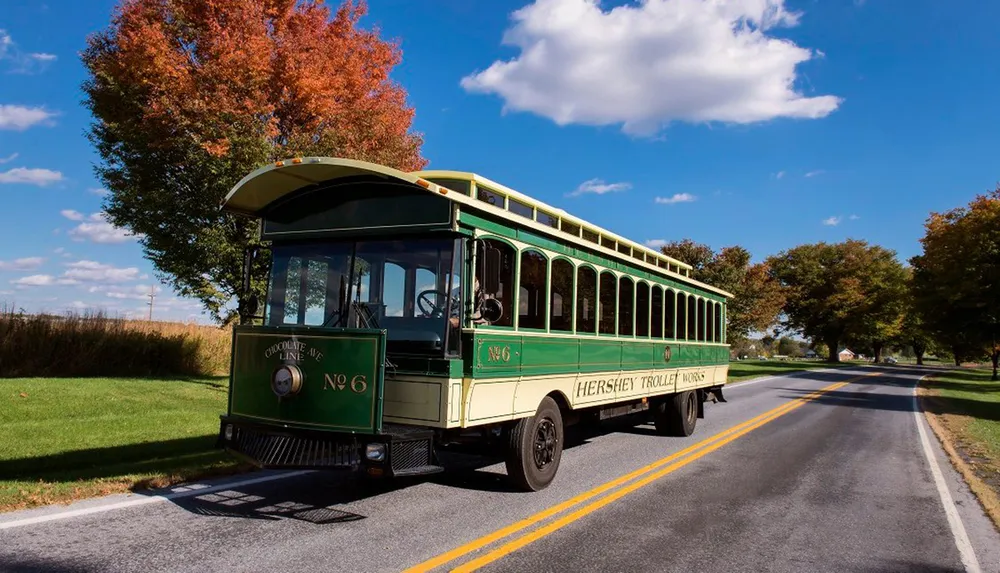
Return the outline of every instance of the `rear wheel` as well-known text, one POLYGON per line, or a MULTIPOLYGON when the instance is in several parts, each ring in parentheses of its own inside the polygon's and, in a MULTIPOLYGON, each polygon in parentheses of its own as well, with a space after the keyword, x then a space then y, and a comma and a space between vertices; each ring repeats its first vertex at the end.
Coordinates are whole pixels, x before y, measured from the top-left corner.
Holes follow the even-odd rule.
POLYGON ((506 458, 506 468, 509 479, 518 488, 527 491, 538 491, 546 488, 554 478, 560 462, 564 439, 564 431, 561 413, 557 404, 552 398, 547 396, 543 399, 534 416, 520 419, 509 429, 508 436, 506 458))
POLYGON ((695 429, 698 409, 697 392, 692 390, 676 394, 658 402, 653 409, 653 419, 658 434, 683 437, 690 436, 695 429))

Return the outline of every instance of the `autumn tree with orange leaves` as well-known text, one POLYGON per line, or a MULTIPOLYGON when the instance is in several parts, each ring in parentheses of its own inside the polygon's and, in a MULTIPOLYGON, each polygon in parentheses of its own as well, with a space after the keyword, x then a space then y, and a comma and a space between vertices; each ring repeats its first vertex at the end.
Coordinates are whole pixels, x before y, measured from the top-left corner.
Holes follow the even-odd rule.
POLYGON ((361 30, 357 24, 366 11, 364 2, 348 1, 333 11, 320 0, 121 0, 108 28, 91 36, 82 58, 89 75, 83 85, 86 104, 94 116, 89 135, 101 158, 95 172, 109 191, 104 207, 110 222, 136 234, 161 279, 173 285, 179 294, 198 298, 215 318, 224 322, 252 315, 263 292, 266 271, 260 262, 253 268, 253 295, 241 297, 241 270, 244 249, 254 243, 254 222, 219 212, 219 206, 226 193, 246 174, 266 163, 293 156, 324 155, 372 161, 404 170, 421 169, 426 163, 419 153, 423 138, 410 131, 414 110, 406 105, 406 92, 389 78, 390 70, 402 60, 399 45, 380 39, 377 30, 361 30), (236 298, 237 309, 226 308, 236 298))

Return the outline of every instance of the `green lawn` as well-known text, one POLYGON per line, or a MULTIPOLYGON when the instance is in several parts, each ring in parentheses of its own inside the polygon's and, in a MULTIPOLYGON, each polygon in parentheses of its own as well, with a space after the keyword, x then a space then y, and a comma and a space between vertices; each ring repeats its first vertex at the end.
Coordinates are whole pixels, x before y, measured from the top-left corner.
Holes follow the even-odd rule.
POLYGON ((757 360, 735 361, 730 362, 728 382, 731 383, 758 377, 780 375, 798 371, 850 366, 864 364, 850 362, 833 364, 819 360, 806 360, 791 360, 785 361, 775 360, 761 361, 757 360))
POLYGON ((151 486, 159 487, 187 479, 236 472, 242 467, 214 446, 220 414, 226 412, 227 378, 157 380, 109 378, 23 378, 0 380, 0 428, 4 429, 0 445, 0 510, 10 510, 151 486))
POLYGON ((996 525, 1000 528, 1000 382, 990 381, 991 370, 964 368, 939 373, 923 382, 925 397, 922 401, 923 407, 944 429, 942 438, 952 445, 964 461, 962 469, 969 484, 996 525))
POLYGON ((1000 382, 990 381, 991 370, 981 369, 963 369, 935 375, 925 383, 928 388, 935 391, 937 399, 931 402, 928 409, 934 413, 964 417, 963 421, 954 428, 962 434, 958 437, 966 439, 982 455, 991 459, 995 465, 995 470, 1000 471, 1000 382))

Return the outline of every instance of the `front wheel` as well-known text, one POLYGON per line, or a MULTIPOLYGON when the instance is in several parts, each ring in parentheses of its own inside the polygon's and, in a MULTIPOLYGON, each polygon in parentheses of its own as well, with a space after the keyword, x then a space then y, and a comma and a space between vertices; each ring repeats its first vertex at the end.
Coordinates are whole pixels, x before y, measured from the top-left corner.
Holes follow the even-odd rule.
POLYGON ((554 478, 560 462, 564 438, 564 431, 561 413, 557 404, 552 398, 547 396, 543 399, 534 416, 518 420, 509 430, 505 463, 508 477, 517 488, 526 491, 538 491, 546 488, 554 478))

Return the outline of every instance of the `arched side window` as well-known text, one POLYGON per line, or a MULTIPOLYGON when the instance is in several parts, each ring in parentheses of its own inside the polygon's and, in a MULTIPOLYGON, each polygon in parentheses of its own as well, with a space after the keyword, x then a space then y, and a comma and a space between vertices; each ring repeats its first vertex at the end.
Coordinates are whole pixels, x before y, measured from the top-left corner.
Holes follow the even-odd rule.
POLYGON ((634 309, 635 287, 633 282, 630 278, 622 276, 619 281, 618 331, 619 336, 632 336, 634 333, 633 323, 634 317, 634 309))
POLYGON ((706 301, 706 317, 705 321, 706 327, 706 335, 705 340, 708 342, 714 342, 714 334, 715 322, 714 318, 715 314, 715 305, 713 301, 706 301))
POLYGON ((665 306, 665 338, 670 339, 674 339, 678 337, 675 328, 677 301, 677 293, 671 289, 666 289, 664 298, 665 306))
POLYGON ((723 308, 721 303, 716 303, 715 306, 716 310, 715 315, 715 319, 714 340, 717 344, 723 342, 723 314, 722 310, 723 308))
POLYGON ((600 278, 600 314, 599 319, 600 323, 599 334, 609 334, 614 335, 616 332, 616 313, 615 313, 617 298, 617 281, 614 274, 606 271, 601 273, 600 278))
POLYGON ((545 330, 545 322, 547 311, 547 282, 548 274, 546 257, 539 251, 529 249, 522 252, 521 257, 518 307, 519 305, 519 317, 518 328, 537 329, 545 330))
POLYGON ((682 340, 687 340, 688 324, 687 315, 688 317, 688 295, 683 292, 679 292, 677 296, 676 306, 677 312, 676 322, 677 326, 677 339, 682 340))
POLYGON ((687 318, 688 322, 687 327, 687 340, 698 340, 698 299, 692 295, 687 296, 687 318))
POLYGON ((595 334, 597 329, 597 273, 593 268, 586 266, 580 266, 577 270, 577 291, 576 330, 578 334, 584 333, 595 334))
POLYGON ((706 341, 706 303, 705 299, 698 298, 698 322, 697 320, 698 338, 699 341, 706 341))
POLYGON ((639 282, 636 287, 636 337, 649 337, 650 329, 650 302, 649 285, 644 282, 639 282))
MULTIPOLYGON (((484 242, 484 253, 477 257, 477 277, 485 277, 485 250, 495 249, 499 254, 499 268, 498 287, 496 292, 484 292, 485 295, 497 299, 503 307, 501 318, 492 324, 496 326, 512 327, 515 310, 513 289, 515 284, 516 252, 513 246, 503 241, 487 238, 484 242)), ((481 286, 485 291, 486 285, 481 282, 481 286)))
POLYGON ((659 285, 652 286, 651 303, 651 337, 655 339, 659 339, 663 338, 664 301, 663 290, 659 285))
POLYGON ((573 331, 573 298, 574 266, 569 260, 559 258, 552 261, 552 269, 550 313, 550 320, 549 327, 551 331, 573 331))

